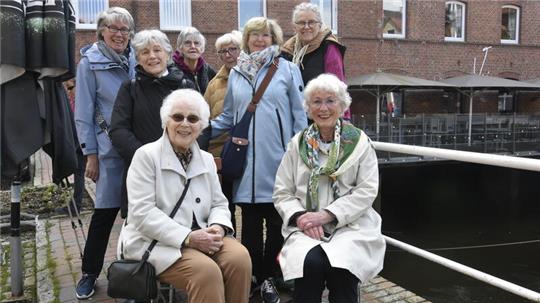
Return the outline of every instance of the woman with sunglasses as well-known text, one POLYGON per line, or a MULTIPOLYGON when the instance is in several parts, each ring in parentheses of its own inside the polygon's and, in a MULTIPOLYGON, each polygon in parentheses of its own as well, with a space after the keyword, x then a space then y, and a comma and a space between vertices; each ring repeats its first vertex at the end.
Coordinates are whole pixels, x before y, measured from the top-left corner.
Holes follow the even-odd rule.
MULTIPOLYGON (((341 44, 331 30, 323 23, 321 13, 319 7, 315 4, 304 2, 297 5, 293 12, 293 27, 296 34, 285 42, 282 48, 282 54, 284 58, 298 65, 301 71, 303 80, 305 86, 312 79, 323 73, 331 73, 337 76, 340 80, 344 81, 345 77, 344 72, 344 58, 346 47, 341 44)), ((350 119, 350 110, 344 111, 344 118, 350 119)))
POLYGON ((309 82, 304 91, 304 106, 310 118, 315 122, 291 139, 277 173, 273 197, 275 207, 283 220, 282 231, 285 241, 279 256, 279 261, 285 280, 295 280, 294 302, 310 303, 321 302, 322 293, 326 286, 329 291, 329 302, 349 303, 358 302, 358 284, 367 281, 382 270, 385 251, 385 243, 381 233, 381 216, 371 207, 378 193, 378 163, 375 151, 365 133, 341 118, 342 114, 350 106, 351 98, 347 91, 347 85, 331 74, 323 74, 309 82))
MULTIPOLYGON (((237 64, 237 60, 240 53, 242 37, 240 31, 232 31, 221 36, 216 40, 215 45, 219 59, 223 64, 217 74, 209 83, 204 96, 210 107, 211 112, 210 117, 213 119, 223 112, 223 105, 228 83, 230 70, 237 64)), ((236 227, 235 214, 235 206, 232 200, 232 181, 222 177, 222 188, 225 195, 229 201, 229 209, 232 214, 232 219, 233 227, 236 227)), ((210 141, 208 151, 216 157, 220 157, 223 146, 228 137, 228 132, 210 141)))
POLYGON ((128 218, 122 228, 119 240, 118 255, 123 254, 125 259, 140 259, 153 240, 157 240, 157 244, 149 255, 149 261, 155 268, 159 281, 173 285, 177 289, 186 289, 190 303, 214 302, 219 303, 248 303, 248 299, 251 275, 251 264, 249 254, 245 247, 232 237, 234 230, 231 223, 227 200, 221 191, 215 163, 212 155, 200 149, 196 141, 202 130, 209 125, 209 107, 201 94, 191 89, 181 89, 173 92, 166 97, 160 110, 161 124, 164 130, 158 140, 143 146, 136 151, 128 171, 127 186, 129 203, 128 218), (168 216, 179 200, 186 187, 185 195, 176 215, 172 219, 168 216))
POLYGON ((173 50, 168 38, 164 33, 158 30, 144 30, 137 33, 130 43, 134 49, 137 62, 135 80, 124 82, 119 89, 112 115, 110 135, 114 146, 123 159, 126 169, 123 176, 121 212, 123 219, 127 214, 127 198, 125 184, 127 169, 135 152, 140 146, 158 139, 162 135, 162 131, 159 115, 159 110, 165 97, 173 91, 180 88, 194 88, 194 84, 171 62, 171 55, 173 50))

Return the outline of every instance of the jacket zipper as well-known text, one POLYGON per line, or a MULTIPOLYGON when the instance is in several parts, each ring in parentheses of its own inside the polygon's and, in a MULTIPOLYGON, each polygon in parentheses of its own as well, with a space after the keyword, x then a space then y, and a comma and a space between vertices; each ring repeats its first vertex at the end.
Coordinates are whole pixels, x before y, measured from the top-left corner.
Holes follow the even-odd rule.
POLYGON ((283 128, 281 119, 279 113, 278 109, 277 108, 275 109, 278 121, 279 128, 280 132, 280 139, 283 150, 285 151, 285 144, 283 134, 283 128))

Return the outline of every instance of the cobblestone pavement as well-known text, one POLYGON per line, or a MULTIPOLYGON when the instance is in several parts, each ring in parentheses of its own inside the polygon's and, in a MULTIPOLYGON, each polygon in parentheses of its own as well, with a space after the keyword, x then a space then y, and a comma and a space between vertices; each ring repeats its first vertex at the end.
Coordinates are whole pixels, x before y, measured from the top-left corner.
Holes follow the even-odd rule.
MULTIPOLYGON (((84 241, 79 226, 74 230, 68 216, 48 218, 48 237, 53 256, 56 262, 56 269, 54 275, 54 279, 59 287, 59 301, 69 303, 78 301, 75 296, 75 286, 81 275, 81 258, 78 244, 84 250, 84 241)), ((370 303, 394 302, 407 303, 423 303, 428 301, 401 287, 381 277, 376 277, 360 287, 360 296, 361 302, 370 303)), ((104 269, 98 279, 95 295, 88 302, 123 302, 123 300, 116 300, 106 296, 107 282, 105 275, 105 270, 116 257, 116 246, 122 222, 122 218, 118 217, 115 222, 110 238, 108 248, 106 253, 104 269)), ((50 184, 51 169, 50 160, 44 152, 39 152, 34 156, 35 170, 35 185, 50 184)), ((85 233, 91 217, 91 212, 83 212, 81 217, 85 233)), ((95 185, 87 179, 86 188, 91 197, 95 198, 95 185)), ((287 302, 290 297, 290 294, 282 294, 282 302, 287 302)), ((240 217, 240 212, 237 211, 237 222, 241 222, 240 217)), ((241 225, 238 229, 238 237, 241 238, 241 225)), ((255 298, 250 303, 260 302, 259 298, 255 298)), ((324 295, 322 302, 329 302, 324 295)))

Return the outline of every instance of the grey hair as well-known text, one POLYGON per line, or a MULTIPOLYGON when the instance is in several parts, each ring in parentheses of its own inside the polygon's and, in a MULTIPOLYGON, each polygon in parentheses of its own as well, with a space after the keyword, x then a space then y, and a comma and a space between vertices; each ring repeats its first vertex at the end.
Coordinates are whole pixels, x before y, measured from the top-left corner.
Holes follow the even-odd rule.
POLYGON ((169 94, 164 100, 162 105, 160 109, 160 116, 162 124, 162 128, 165 129, 166 125, 170 118, 172 111, 173 107, 179 103, 186 101, 191 104, 196 106, 197 110, 196 109, 197 113, 200 118, 199 122, 202 129, 206 128, 209 123, 210 112, 208 104, 203 97, 199 92, 192 89, 178 89, 169 94))
POLYGON ((178 35, 177 40, 177 46, 176 44, 177 49, 180 49, 183 44, 187 39, 187 38, 191 36, 195 36, 195 39, 199 40, 201 44, 202 50, 203 53, 205 50, 206 43, 206 39, 198 29, 194 27, 183 27, 178 35))
POLYGON ((292 18, 293 22, 297 22, 298 14, 303 11, 310 11, 314 13, 315 15, 316 21, 320 22, 322 26, 323 21, 320 10, 318 6, 318 5, 312 3, 306 2, 304 2, 299 4, 295 7, 293 11, 292 18))
POLYGON ((304 90, 304 101, 303 105, 305 110, 309 113, 309 104, 314 93, 319 92, 328 92, 334 94, 340 103, 342 107, 342 113, 349 108, 352 100, 347 90, 347 85, 334 75, 332 74, 326 73, 322 74, 308 82, 304 90))
POLYGON ((227 33, 223 35, 218 38, 217 39, 215 43, 216 50, 219 50, 222 46, 230 44, 234 44, 240 47, 242 42, 242 33, 236 30, 234 30, 229 33, 227 33))
POLYGON ((136 33, 131 42, 131 44, 134 49, 137 57, 141 51, 150 46, 152 42, 159 44, 165 51, 168 54, 169 60, 173 49, 167 36, 162 31, 155 29, 151 30, 143 30, 136 33))
POLYGON ((135 24, 132 15, 125 9, 121 7, 111 7, 106 10, 99 13, 97 20, 97 30, 96 32, 98 40, 105 40, 102 33, 105 28, 109 25, 117 21, 119 21, 127 24, 130 30, 129 35, 130 40, 134 35, 135 24))

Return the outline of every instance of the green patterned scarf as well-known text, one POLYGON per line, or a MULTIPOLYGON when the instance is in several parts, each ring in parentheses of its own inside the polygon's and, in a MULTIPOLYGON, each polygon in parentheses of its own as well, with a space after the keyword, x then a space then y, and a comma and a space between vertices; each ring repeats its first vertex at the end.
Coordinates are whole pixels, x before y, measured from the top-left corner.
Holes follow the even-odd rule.
POLYGON ((360 138, 360 131, 352 125, 339 119, 336 124, 334 132, 334 139, 329 149, 327 162, 324 166, 320 166, 319 157, 320 147, 321 143, 320 134, 318 126, 314 123, 307 128, 300 137, 300 155, 303 161, 311 170, 308 185, 308 191, 306 205, 307 211, 317 211, 319 207, 318 188, 320 175, 325 175, 330 178, 334 199, 340 198, 336 172, 339 168, 352 153, 360 138))

